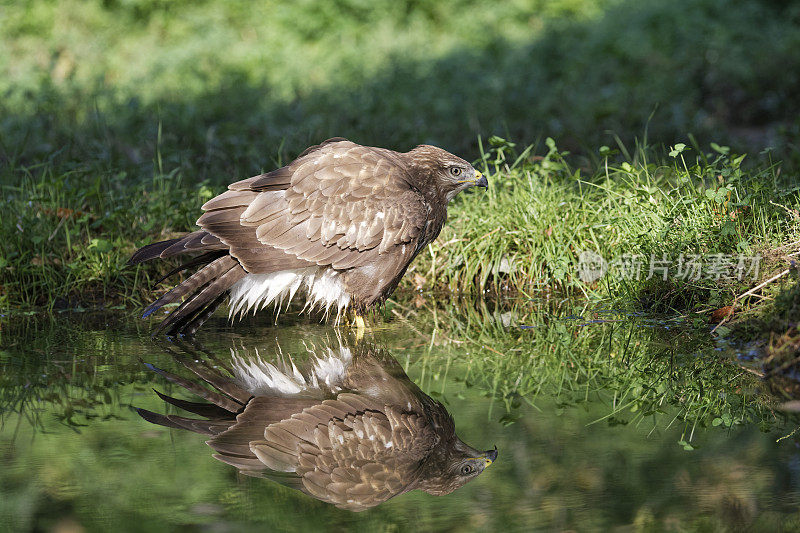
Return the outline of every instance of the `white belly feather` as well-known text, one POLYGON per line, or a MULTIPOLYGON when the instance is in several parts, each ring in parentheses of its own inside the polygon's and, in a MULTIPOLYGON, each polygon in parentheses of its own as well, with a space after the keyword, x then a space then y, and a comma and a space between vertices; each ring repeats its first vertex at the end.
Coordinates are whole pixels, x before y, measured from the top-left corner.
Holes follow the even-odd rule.
POLYGON ((346 291, 339 272, 330 268, 316 267, 305 268, 280 271, 268 274, 248 274, 230 288, 229 317, 242 316, 250 311, 255 312, 271 304, 275 304, 278 314, 283 305, 288 305, 298 293, 304 293, 306 297, 304 310, 320 309, 327 314, 335 309, 338 323, 340 315, 350 302, 350 296, 346 291))
POLYGON ((303 370, 298 369, 291 357, 279 357, 274 363, 266 362, 255 348, 253 354, 244 349, 231 351, 233 366, 233 372, 241 386, 254 395, 292 396, 297 395, 319 397, 340 392, 342 381, 352 360, 351 349, 339 345, 338 349, 328 348, 319 354, 309 349, 312 358, 303 365, 303 370))

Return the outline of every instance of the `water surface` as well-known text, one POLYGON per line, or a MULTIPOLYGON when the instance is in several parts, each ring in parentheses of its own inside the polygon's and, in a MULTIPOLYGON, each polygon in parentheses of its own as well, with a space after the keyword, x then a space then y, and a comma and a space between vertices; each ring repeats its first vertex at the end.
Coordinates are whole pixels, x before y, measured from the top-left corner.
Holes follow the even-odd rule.
MULTIPOLYGON (((12 316, 2 319, 0 361, 0 526, 11 531, 50 530, 220 530, 225 531, 339 529, 402 530, 413 528, 447 531, 561 529, 794 529, 800 526, 800 458, 794 433, 799 421, 774 409, 783 393, 762 383, 748 354, 717 345, 712 337, 679 318, 644 316, 617 310, 589 309, 557 301, 452 305, 421 298, 389 306, 363 341, 389 351, 423 392, 443 403, 453 416, 459 437, 480 450, 497 446, 500 457, 477 478, 451 495, 436 497, 415 490, 360 513, 342 510, 269 480, 250 478, 213 459, 202 435, 154 425, 137 416, 133 406, 160 412, 178 412, 154 395, 153 388, 190 400, 191 396, 144 367, 142 360, 176 373, 187 373, 149 335, 149 323, 120 313, 65 313, 51 318, 12 316)), ((203 348, 224 360, 233 350, 256 350, 264 357, 300 357, 349 333, 303 319, 283 320, 278 327, 262 316, 231 328, 223 317, 213 319, 196 338, 203 348)))

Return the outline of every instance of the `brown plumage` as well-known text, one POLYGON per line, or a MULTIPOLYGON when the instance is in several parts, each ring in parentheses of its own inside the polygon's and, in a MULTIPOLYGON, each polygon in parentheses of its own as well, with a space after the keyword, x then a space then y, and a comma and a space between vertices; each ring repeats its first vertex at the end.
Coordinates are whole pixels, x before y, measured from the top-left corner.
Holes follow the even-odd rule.
MULTIPOLYGON (((164 415, 138 408, 139 414, 149 422, 212 436, 206 443, 216 452, 213 457, 237 468, 242 474, 272 479, 341 508, 360 511, 416 488, 435 495, 448 494, 476 477, 497 458, 497 449, 480 452, 463 443, 456 435, 453 420, 442 404, 428 396, 412 383, 390 354, 363 343, 356 348, 342 346, 317 350, 311 364, 300 373, 291 362, 271 364, 259 359, 236 356, 227 378, 199 359, 172 352, 173 356, 212 387, 213 391, 180 377, 148 365, 169 380, 206 399, 209 403, 191 402, 156 393, 167 402, 204 418, 164 415)), ((225 364, 215 361, 217 368, 226 368, 225 364)))
POLYGON ((437 147, 422 145, 406 153, 359 145, 338 137, 308 149, 290 164, 277 170, 231 184, 228 190, 201 206, 205 212, 196 222, 201 229, 179 238, 152 244, 137 251, 129 261, 133 264, 156 258, 166 258, 183 254, 202 254, 185 266, 206 265, 146 309, 145 317, 165 304, 183 299, 183 303, 158 326, 169 333, 193 333, 229 294, 232 316, 273 304, 284 305, 298 292, 306 292, 306 307, 336 311, 337 318, 347 307, 359 314, 390 296, 418 251, 437 237, 447 218, 447 204, 458 192, 473 186, 487 187, 487 180, 467 162, 437 147))

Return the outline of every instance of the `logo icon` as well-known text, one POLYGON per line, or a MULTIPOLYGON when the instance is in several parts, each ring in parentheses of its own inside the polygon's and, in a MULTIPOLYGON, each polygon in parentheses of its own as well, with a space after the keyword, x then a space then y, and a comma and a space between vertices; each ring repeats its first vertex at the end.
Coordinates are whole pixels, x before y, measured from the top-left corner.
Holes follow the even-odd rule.
POLYGON ((602 256, 592 251, 585 250, 580 252, 579 256, 578 269, 579 278, 586 283, 591 283, 601 278, 607 272, 608 264, 602 256))

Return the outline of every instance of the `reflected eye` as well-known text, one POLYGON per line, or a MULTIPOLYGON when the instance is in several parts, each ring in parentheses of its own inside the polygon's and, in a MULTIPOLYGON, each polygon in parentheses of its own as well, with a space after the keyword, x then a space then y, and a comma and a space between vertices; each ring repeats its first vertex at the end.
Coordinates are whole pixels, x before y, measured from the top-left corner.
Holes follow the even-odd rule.
POLYGON ((459 167, 451 167, 450 170, 451 175, 455 177, 457 177, 461 175, 462 173, 462 169, 459 167))
POLYGON ((474 472, 474 466, 468 464, 463 466, 462 467, 460 472, 462 476, 465 476, 470 474, 474 472))

